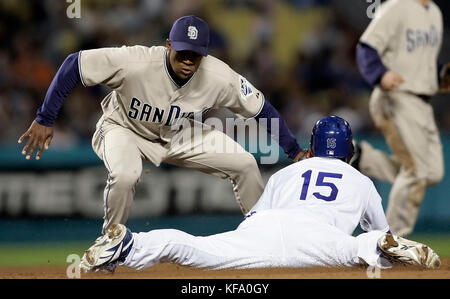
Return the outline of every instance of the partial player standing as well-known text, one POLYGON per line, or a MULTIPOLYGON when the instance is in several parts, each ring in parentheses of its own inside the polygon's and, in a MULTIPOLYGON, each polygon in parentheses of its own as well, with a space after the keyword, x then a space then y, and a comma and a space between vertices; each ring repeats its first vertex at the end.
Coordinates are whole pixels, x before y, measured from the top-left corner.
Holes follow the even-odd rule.
POLYGON ((94 151, 103 161, 109 173, 104 194, 104 219, 103 232, 115 223, 126 223, 136 187, 141 174, 143 161, 149 161, 158 167, 162 162, 194 169, 223 178, 229 178, 233 184, 235 195, 243 213, 248 212, 257 201, 263 190, 263 183, 255 158, 233 140, 221 132, 200 125, 200 130, 186 131, 199 126, 195 118, 211 108, 226 107, 242 118, 269 119, 267 129, 273 135, 290 158, 297 161, 304 153, 280 115, 264 97, 263 93, 223 62, 208 54, 209 30, 207 23, 194 16, 186 16, 175 21, 165 46, 139 46, 85 50, 69 55, 60 68, 49 88, 43 104, 38 110, 37 117, 24 135, 19 138, 19 143, 29 137, 22 153, 30 160, 37 148, 36 160, 40 158, 43 150, 48 148, 53 134, 52 127, 64 100, 79 82, 86 86, 103 84, 113 89, 102 102, 103 115, 98 122, 92 141, 94 151), (278 122, 279 132, 271 132, 272 122, 278 122), (175 126, 179 120, 186 120, 183 127, 175 126), (235 149, 229 153, 222 149, 235 149))
POLYGON ((143 233, 132 233, 122 225, 114 225, 101 239, 102 245, 96 244, 87 250, 80 266, 84 271, 99 271, 121 265, 137 269, 141 269, 165 262, 210 269, 284 267, 341 266, 371 265, 381 268, 391 267, 393 262, 401 262, 431 268, 439 267, 440 260, 433 250, 422 244, 391 235, 383 210, 380 197, 371 181, 347 163, 353 154, 352 133, 349 124, 339 117, 331 116, 318 121, 312 130, 311 146, 306 159, 280 170, 270 178, 260 199, 236 230, 204 237, 197 237, 178 230, 171 229, 155 230, 143 233), (366 232, 355 237, 351 235, 359 223, 366 232))
POLYGON ((438 6, 431 0, 389 0, 384 3, 360 39, 357 49, 357 61, 362 75, 374 88, 370 101, 370 113, 375 124, 382 132, 393 155, 374 149, 368 142, 363 142, 358 146, 353 165, 368 176, 392 183, 386 215, 393 233, 403 236, 413 232, 419 209, 427 187, 439 183, 444 176, 444 167, 442 146, 432 107, 429 99, 440 90, 448 92, 450 85, 448 81, 448 67, 439 65, 438 60, 443 34, 442 14, 438 6))

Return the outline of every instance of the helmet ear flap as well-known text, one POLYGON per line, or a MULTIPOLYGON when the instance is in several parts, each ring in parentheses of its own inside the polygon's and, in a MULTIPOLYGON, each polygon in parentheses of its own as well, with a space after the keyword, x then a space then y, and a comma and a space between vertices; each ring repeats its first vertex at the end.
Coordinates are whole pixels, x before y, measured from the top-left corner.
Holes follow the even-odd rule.
POLYGON ((313 154, 314 154, 315 140, 316 133, 317 129, 317 123, 316 123, 313 128, 312 131, 310 139, 310 148, 313 154))
POLYGON ((352 137, 350 140, 350 150, 349 155, 345 158, 347 159, 345 159, 347 163, 350 161, 354 154, 355 150, 353 139, 352 137))
POLYGON ((354 142, 353 143, 353 138, 352 138, 350 143, 351 145, 351 155, 352 157, 355 151, 354 142))

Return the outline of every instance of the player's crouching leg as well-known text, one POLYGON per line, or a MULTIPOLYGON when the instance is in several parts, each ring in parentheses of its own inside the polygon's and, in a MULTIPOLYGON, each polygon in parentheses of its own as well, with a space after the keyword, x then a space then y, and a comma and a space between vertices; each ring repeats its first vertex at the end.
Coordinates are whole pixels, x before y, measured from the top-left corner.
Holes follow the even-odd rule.
POLYGON ((444 176, 444 170, 443 163, 439 165, 435 165, 434 167, 430 167, 427 179, 428 186, 431 186, 439 184, 442 180, 444 176))
POLYGON ((140 169, 138 170, 124 167, 124 169, 122 170, 115 171, 111 173, 109 179, 116 189, 123 191, 121 192, 126 192, 131 189, 135 188, 139 181, 141 173, 140 169))
POLYGON ((247 213, 255 204, 261 195, 264 189, 263 181, 256 161, 252 154, 246 152, 236 154, 231 157, 229 167, 229 177, 232 182, 234 187, 233 190, 243 213, 247 213))
POLYGON ((115 170, 109 173, 106 187, 104 193, 105 217, 104 216, 105 222, 102 230, 105 231, 114 223, 126 223, 135 192, 135 188, 139 181, 142 169, 124 168, 123 170, 115 170))

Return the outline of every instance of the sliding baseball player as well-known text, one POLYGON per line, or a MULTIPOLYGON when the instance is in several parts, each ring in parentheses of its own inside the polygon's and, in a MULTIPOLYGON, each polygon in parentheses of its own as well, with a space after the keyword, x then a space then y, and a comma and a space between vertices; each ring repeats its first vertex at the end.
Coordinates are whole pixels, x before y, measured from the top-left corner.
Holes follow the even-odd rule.
POLYGON ((307 159, 293 164, 277 172, 270 178, 260 199, 236 230, 204 237, 197 237, 179 230, 171 229, 154 230, 142 233, 131 233, 124 225, 115 225, 100 239, 101 245, 97 243, 87 250, 80 266, 84 271, 99 271, 121 265, 137 269, 141 269, 165 262, 208 269, 233 269, 276 267, 349 266, 366 265, 387 268, 398 262, 432 268, 440 267, 439 257, 427 246, 390 234, 379 196, 371 180, 347 163, 353 155, 352 134, 349 124, 339 117, 331 116, 319 120, 312 130, 311 145, 307 159), (366 232, 355 237, 351 235, 359 224, 366 232))

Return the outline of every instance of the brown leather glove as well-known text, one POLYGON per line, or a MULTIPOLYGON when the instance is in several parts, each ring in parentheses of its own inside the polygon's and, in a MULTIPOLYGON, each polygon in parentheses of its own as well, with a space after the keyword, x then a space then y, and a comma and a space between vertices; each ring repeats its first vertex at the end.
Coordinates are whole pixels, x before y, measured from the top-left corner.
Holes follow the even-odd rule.
POLYGON ((441 81, 440 82, 440 92, 447 93, 449 93, 450 91, 450 63, 446 63, 448 64, 444 65, 441 71, 440 76, 441 81))
POLYGON ((306 157, 306 153, 307 155, 308 150, 301 150, 293 160, 295 162, 299 162, 297 161, 304 160, 306 157))

